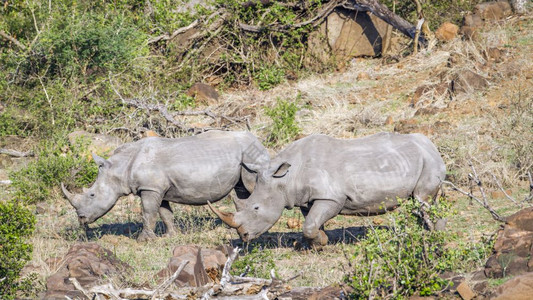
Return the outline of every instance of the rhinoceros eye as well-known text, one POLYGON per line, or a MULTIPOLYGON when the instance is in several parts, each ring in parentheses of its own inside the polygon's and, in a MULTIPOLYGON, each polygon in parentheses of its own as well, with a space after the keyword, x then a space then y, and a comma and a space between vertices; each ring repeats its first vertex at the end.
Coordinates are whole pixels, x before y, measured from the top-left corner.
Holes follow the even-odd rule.
POLYGON ((255 211, 259 210, 259 206, 257 204, 255 207, 254 205, 254 210, 257 210, 255 211))
POLYGON ((90 193, 89 197, 90 196, 91 197, 95 197, 95 193, 90 193))

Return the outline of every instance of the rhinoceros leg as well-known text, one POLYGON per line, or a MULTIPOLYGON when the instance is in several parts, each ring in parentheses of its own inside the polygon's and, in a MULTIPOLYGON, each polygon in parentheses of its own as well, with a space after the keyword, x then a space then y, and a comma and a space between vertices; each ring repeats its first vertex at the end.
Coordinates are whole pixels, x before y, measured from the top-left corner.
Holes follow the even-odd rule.
POLYGON ((143 229, 141 233, 137 239, 139 242, 143 242, 151 240, 157 238, 154 232, 159 210, 161 206, 162 202, 162 197, 159 193, 151 191, 141 191, 141 198, 143 210, 143 229))
POLYGON ((169 201, 165 200, 163 200, 159 209, 159 213, 162 220, 165 225, 166 229, 165 237, 166 236, 171 236, 175 234, 176 230, 174 224, 174 218, 173 214, 169 201))
POLYGON ((305 221, 303 225, 303 233, 305 241, 312 247, 320 247, 326 245, 328 241, 328 238, 323 229, 323 226, 325 222, 339 214, 342 208, 340 204, 335 201, 329 200, 315 200, 312 205, 307 214, 303 211, 307 209, 301 210, 305 217, 305 221))

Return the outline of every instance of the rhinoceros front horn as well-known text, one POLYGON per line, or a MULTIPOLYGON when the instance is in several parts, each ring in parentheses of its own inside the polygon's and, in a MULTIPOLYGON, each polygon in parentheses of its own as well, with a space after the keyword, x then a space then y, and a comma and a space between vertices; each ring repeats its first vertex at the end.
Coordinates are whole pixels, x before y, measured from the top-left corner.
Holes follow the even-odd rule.
POLYGON ((240 226, 235 222, 233 213, 222 212, 213 206, 212 206, 210 202, 208 201, 207 203, 209 207, 224 223, 233 228, 237 228, 240 226))
POLYGON ((77 197, 66 189, 63 183, 61 183, 61 188, 64 195, 69 201, 69 202, 72 206, 76 207, 75 205, 76 199, 77 197))

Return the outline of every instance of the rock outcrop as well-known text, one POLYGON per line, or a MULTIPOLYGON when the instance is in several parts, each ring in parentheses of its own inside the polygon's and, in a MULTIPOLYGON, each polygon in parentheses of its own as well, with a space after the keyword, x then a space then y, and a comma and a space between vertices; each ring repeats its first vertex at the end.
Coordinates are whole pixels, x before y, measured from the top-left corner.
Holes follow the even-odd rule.
POLYGON ((485 269, 485 273, 488 277, 495 278, 499 278, 511 275, 520 275, 529 272, 533 272, 533 207, 529 207, 518 212, 510 216, 506 219, 506 223, 499 232, 494 246, 493 255, 488 259, 485 269))
POLYGON ((80 243, 71 247, 65 257, 55 264, 61 266, 57 271, 47 279, 46 284, 47 291, 43 299, 65 299, 65 295, 71 299, 84 298, 84 296, 74 285, 68 278, 74 278, 86 289, 99 284, 108 276, 115 276, 118 278, 124 278, 131 269, 129 265, 121 261, 110 251, 102 247, 95 243, 80 243))

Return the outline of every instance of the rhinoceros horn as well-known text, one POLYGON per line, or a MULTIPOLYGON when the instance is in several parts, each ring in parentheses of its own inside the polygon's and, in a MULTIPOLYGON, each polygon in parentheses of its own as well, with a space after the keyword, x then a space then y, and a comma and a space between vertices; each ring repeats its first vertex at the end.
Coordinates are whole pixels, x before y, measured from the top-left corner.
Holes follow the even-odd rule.
POLYGON ((69 201, 69 202, 72 206, 76 207, 76 205, 75 205, 77 201, 78 195, 75 195, 68 191, 64 185, 65 184, 61 183, 61 187, 62 191, 65 196, 69 201))
POLYGON ((233 213, 222 212, 213 206, 212 206, 210 202, 208 201, 207 203, 209 207, 224 223, 233 228, 237 228, 240 226, 235 222, 233 213))

